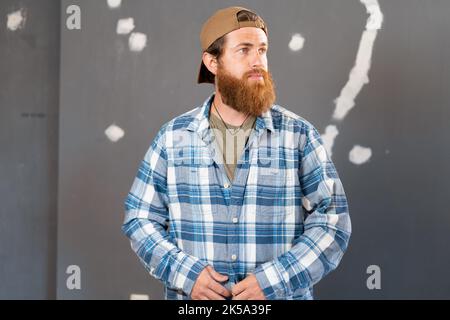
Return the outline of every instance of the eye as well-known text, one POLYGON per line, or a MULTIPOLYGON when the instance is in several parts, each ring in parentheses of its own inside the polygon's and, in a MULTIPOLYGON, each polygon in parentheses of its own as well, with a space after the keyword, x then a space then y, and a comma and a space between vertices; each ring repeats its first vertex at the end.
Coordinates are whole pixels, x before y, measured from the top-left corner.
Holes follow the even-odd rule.
POLYGON ((245 48, 241 48, 239 51, 239 52, 246 53, 248 52, 248 48, 244 47, 245 48))
POLYGON ((261 53, 266 53, 267 51, 267 49, 265 48, 260 48, 259 51, 261 53))

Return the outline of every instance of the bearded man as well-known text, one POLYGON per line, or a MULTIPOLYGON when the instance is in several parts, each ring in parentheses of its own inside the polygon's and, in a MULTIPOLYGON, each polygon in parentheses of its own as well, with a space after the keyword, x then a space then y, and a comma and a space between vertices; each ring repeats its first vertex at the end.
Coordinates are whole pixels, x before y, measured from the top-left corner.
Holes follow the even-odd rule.
POLYGON ((313 285, 338 266, 347 248, 351 232, 351 225, 345 192, 335 167, 325 149, 320 135, 312 124, 298 115, 274 103, 276 98, 274 82, 268 68, 268 28, 262 18, 252 10, 240 7, 230 7, 216 11, 203 25, 200 36, 203 54, 197 83, 212 83, 216 89, 203 104, 165 123, 159 130, 141 164, 125 203, 125 217, 122 230, 131 241, 131 245, 149 274, 165 284, 165 299, 313 299, 313 285))

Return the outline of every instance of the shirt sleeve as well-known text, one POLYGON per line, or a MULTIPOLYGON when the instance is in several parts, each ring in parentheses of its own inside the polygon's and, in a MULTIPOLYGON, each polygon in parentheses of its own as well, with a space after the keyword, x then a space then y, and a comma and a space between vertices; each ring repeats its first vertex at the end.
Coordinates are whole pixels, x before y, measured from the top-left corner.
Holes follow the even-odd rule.
POLYGON ((255 269, 254 273, 267 299, 289 299, 295 290, 301 288, 305 289, 312 286, 337 267, 348 245, 351 232, 351 224, 346 196, 341 182, 335 167, 326 151, 318 131, 311 125, 306 127, 306 138, 300 147, 299 174, 303 209, 305 213, 304 224, 304 233, 296 238, 291 249, 275 259, 260 265, 255 269))
POLYGON ((185 294, 190 295, 194 284, 200 272, 206 267, 206 263, 193 256, 186 254, 175 245, 167 231, 169 218, 167 188, 167 154, 160 141, 163 136, 163 128, 161 128, 151 145, 140 165, 131 189, 125 200, 125 216, 122 228, 123 233, 130 239, 132 249, 146 269, 152 276, 161 281, 169 288, 184 292, 185 294))

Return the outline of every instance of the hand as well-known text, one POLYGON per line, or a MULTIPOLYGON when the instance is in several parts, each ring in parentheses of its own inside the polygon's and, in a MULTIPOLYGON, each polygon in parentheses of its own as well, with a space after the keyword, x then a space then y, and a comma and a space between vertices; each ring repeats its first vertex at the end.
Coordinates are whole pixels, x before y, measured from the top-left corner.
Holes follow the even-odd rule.
POLYGON ((199 275, 195 283, 191 293, 191 298, 194 300, 225 300, 224 297, 231 297, 231 292, 219 283, 226 281, 228 277, 217 272, 209 265, 205 267, 199 275))
POLYGON ((267 300, 259 284, 255 275, 250 273, 245 279, 233 286, 232 290, 233 300, 267 300))

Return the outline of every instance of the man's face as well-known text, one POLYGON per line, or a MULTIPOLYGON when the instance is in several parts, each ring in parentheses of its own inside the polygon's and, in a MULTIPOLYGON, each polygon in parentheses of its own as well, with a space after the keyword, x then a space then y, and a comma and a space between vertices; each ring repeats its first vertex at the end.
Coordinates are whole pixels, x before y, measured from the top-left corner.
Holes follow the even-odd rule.
MULTIPOLYGON (((245 73, 251 72, 254 68, 259 68, 267 71, 268 69, 267 51, 268 47, 268 40, 266 34, 262 29, 253 27, 246 27, 231 32, 227 34, 224 49, 220 61, 229 74, 237 78, 242 78, 245 73)), ((247 74, 247 80, 255 82, 262 81, 262 77, 254 76, 247 74)))
POLYGON ((247 27, 239 29, 227 34, 225 44, 222 55, 218 62, 218 66, 216 74, 216 84, 224 102, 225 103, 240 112, 247 113, 257 116, 266 111, 273 103, 275 99, 275 94, 273 80, 270 73, 268 72, 267 53, 268 42, 266 34, 262 29, 251 27, 247 27))

